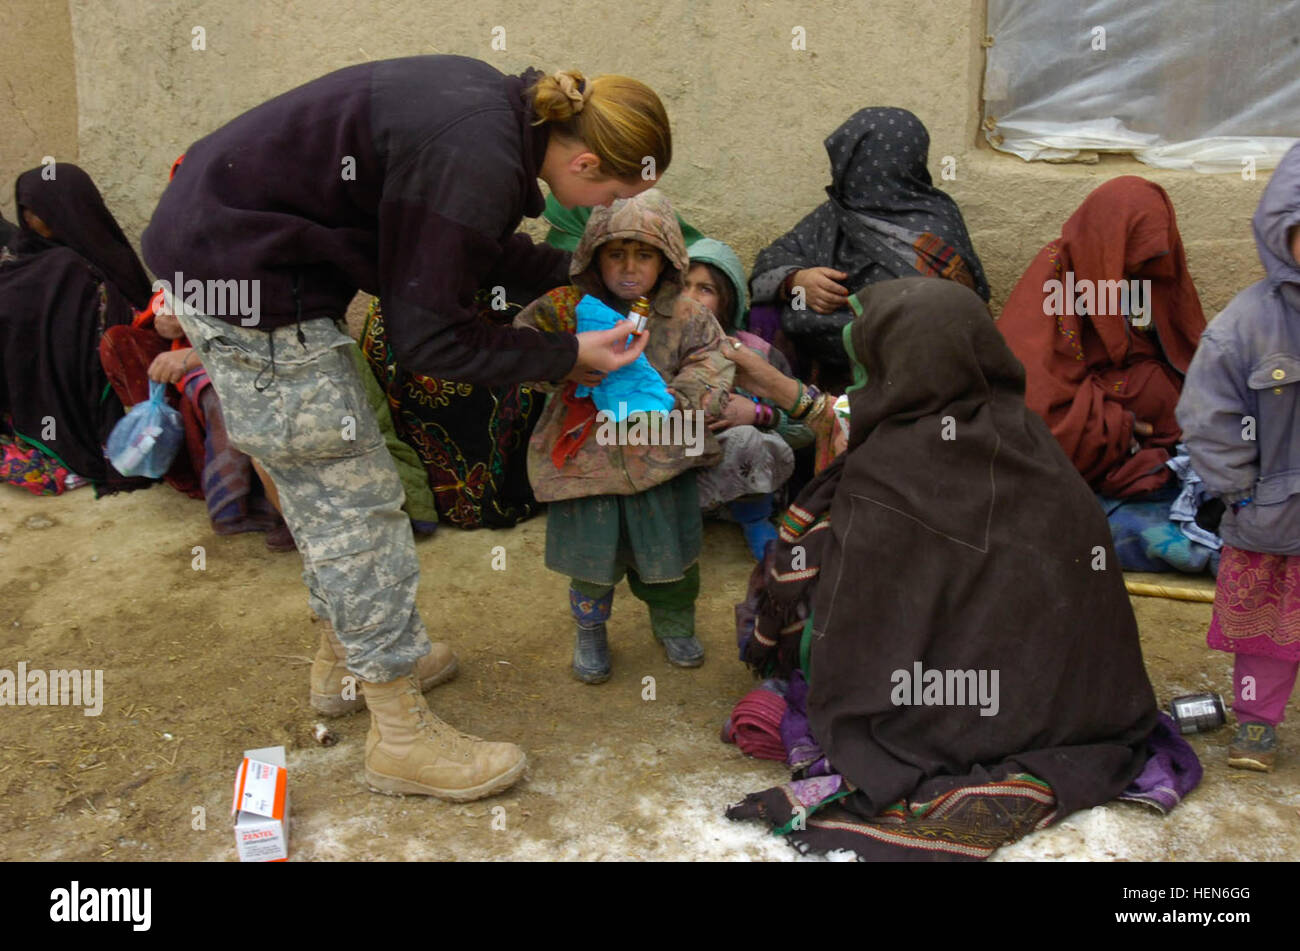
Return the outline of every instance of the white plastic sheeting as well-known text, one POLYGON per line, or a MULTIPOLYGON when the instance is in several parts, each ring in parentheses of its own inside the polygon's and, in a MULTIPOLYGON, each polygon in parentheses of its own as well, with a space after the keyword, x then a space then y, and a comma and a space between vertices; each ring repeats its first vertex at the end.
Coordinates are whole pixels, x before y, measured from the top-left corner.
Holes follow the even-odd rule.
POLYGON ((1090 160, 1099 152, 1128 152, 1152 166, 1210 172, 1239 172, 1248 167, 1271 169, 1300 135, 1300 0, 988 0, 988 30, 984 93, 984 131, 992 146, 1030 160, 1090 160))

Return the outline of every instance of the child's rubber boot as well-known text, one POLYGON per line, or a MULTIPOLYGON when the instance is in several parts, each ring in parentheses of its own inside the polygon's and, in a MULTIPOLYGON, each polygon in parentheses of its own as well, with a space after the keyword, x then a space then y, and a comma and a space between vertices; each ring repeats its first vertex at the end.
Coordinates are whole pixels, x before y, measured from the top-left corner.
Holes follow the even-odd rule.
POLYGON ((365 778, 372 790, 392 795, 426 795, 455 802, 465 802, 493 795, 513 785, 524 772, 527 757, 515 744, 486 741, 460 732, 435 716, 429 709, 415 678, 409 675, 387 683, 363 683, 363 694, 372 716, 366 743, 365 778))
MULTIPOLYGON (((311 690, 310 697, 311 706, 319 714, 329 717, 342 716, 360 710, 365 704, 355 676, 350 688, 344 678, 350 675, 346 662, 346 650, 328 621, 321 620, 323 627, 320 646, 311 668, 310 677, 311 690)), ((432 642, 432 651, 417 660, 414 673, 419 678, 421 690, 426 691, 455 677, 458 671, 458 659, 446 643, 432 642)))
POLYGON ((1242 722, 1230 746, 1228 763, 1230 767, 1269 772, 1273 770, 1278 743, 1274 729, 1270 724, 1255 722, 1242 722))
POLYGON ((740 524, 747 544, 753 556, 759 561, 763 560, 767 543, 778 538, 777 532, 770 519, 773 509, 773 495, 769 493, 755 500, 749 501, 734 501, 728 504, 728 509, 733 518, 740 524))
POLYGON ((612 608, 613 588, 600 598, 593 598, 570 587, 571 608, 577 624, 572 664, 573 673, 578 680, 588 684, 598 684, 607 681, 611 675, 612 669, 608 648, 606 624, 612 608))
POLYGON ((694 636, 663 638, 661 642, 664 648, 668 661, 675 666, 687 668, 694 668, 699 667, 703 664, 705 655, 704 648, 694 636))
POLYGON ((608 650, 606 625, 602 624, 590 628, 579 623, 576 634, 572 665, 573 673, 578 680, 588 684, 598 684, 607 681, 611 675, 612 669, 608 650))
POLYGON ((664 648, 668 661, 676 667, 693 668, 703 665, 705 653, 703 647, 694 635, 695 623, 695 610, 693 604, 686 607, 671 607, 650 602, 648 606, 653 633, 664 648))

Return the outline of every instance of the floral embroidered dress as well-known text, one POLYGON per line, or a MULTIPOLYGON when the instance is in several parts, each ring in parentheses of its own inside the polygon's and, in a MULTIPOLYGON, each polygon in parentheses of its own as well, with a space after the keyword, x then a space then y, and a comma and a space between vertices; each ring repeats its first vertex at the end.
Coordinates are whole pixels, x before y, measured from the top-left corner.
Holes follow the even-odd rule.
MULTIPOLYGON (((415 451, 426 472, 439 518, 461 528, 510 527, 536 514, 541 509, 528 482, 525 453, 528 438, 541 412, 543 394, 530 385, 480 386, 408 372, 398 365, 387 336, 379 300, 372 302, 360 343, 368 363, 386 394, 398 437, 415 451)), ((480 320, 498 322, 518 311, 520 305, 506 301, 506 311, 493 310, 490 292, 481 292, 477 298, 480 320)), ((411 491, 405 472, 402 479, 411 491)))

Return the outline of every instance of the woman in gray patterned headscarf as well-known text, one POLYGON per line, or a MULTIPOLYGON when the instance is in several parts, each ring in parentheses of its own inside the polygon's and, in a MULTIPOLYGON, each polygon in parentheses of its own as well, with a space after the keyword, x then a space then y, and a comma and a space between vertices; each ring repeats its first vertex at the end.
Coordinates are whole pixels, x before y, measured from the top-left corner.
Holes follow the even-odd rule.
POLYGON ((853 316, 847 305, 848 294, 874 282, 918 274, 949 278, 972 288, 987 302, 989 289, 956 202, 933 184, 927 166, 929 135, 919 118, 903 108, 872 107, 859 110, 825 140, 833 181, 826 189, 829 199, 758 255, 751 280, 753 303, 773 302, 780 307, 780 325, 804 356, 842 370, 846 368, 840 333, 853 316))

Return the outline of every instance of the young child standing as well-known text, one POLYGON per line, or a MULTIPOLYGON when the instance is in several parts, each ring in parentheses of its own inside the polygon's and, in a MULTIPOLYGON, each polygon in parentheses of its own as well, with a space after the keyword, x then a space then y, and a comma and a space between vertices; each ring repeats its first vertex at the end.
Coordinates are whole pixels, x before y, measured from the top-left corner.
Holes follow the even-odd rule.
POLYGON ((1212 619, 1207 638, 1210 647, 1234 653, 1234 709, 1239 725, 1228 755, 1231 767, 1271 771, 1277 747, 1275 728, 1281 722, 1300 667, 1300 145, 1285 155, 1265 190, 1253 220, 1254 235, 1267 277, 1238 294, 1204 332, 1187 376, 1176 412, 1195 468, 1207 489, 1227 505, 1218 532, 1224 541, 1212 619))
POLYGON ((724 334, 709 310, 682 293, 682 275, 690 268, 682 233, 668 200, 656 189, 593 211, 571 263, 572 284, 552 291, 523 310, 514 323, 546 331, 575 330, 577 305, 588 294, 623 315, 643 295, 652 302, 645 357, 662 378, 675 402, 674 411, 692 414, 697 431, 695 448, 682 444, 631 445, 598 438, 597 409, 590 396, 579 397, 572 381, 551 395, 529 445, 528 470, 537 499, 548 502, 546 566, 571 577, 570 604, 577 626, 572 670, 583 683, 603 683, 611 674, 605 623, 610 615, 614 587, 626 572, 631 591, 648 605, 652 630, 673 665, 693 668, 703 663, 704 651, 694 633, 694 605, 698 594, 701 523, 695 468, 718 463, 722 451, 698 414, 722 415, 735 371, 718 349, 724 334))

